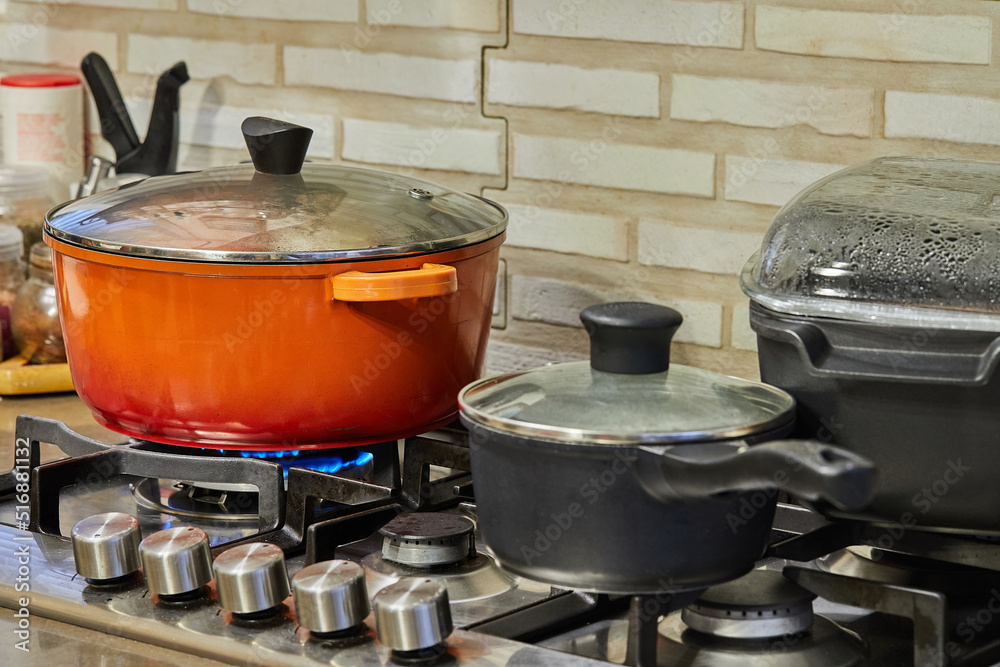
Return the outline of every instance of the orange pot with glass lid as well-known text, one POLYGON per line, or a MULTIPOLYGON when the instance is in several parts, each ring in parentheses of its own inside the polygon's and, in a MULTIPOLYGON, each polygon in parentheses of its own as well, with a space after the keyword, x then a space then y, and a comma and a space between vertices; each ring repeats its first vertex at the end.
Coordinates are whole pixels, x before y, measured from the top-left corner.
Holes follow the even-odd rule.
POLYGON ((312 130, 266 118, 249 118, 242 127, 254 163, 153 178, 58 207, 46 215, 45 241, 53 250, 53 266, 68 360, 76 389, 101 424, 133 437, 172 444, 235 449, 310 449, 386 441, 430 430, 456 418, 458 390, 481 374, 491 317, 499 251, 507 221, 506 211, 494 203, 430 183, 393 174, 333 165, 303 164, 312 130))

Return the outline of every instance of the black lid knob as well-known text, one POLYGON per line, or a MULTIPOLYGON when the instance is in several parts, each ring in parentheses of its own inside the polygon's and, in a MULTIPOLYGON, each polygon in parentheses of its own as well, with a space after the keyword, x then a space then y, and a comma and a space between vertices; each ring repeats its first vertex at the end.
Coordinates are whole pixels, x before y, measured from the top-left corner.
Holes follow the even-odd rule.
POLYGON ((242 124, 241 128, 256 171, 266 174, 289 175, 300 173, 313 132, 311 129, 283 121, 262 117, 248 117, 242 124))
POLYGON ((663 372, 668 369, 671 339, 682 322, 682 315, 674 310, 660 305, 638 302, 619 302, 592 306, 582 310, 580 317, 591 340, 591 368, 600 371, 627 374, 647 374, 663 372))

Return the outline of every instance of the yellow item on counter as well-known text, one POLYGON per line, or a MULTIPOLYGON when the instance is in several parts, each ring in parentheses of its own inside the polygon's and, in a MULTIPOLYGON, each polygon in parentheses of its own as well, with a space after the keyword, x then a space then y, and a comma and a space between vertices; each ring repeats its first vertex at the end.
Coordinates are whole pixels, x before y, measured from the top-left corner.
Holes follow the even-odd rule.
POLYGON ((18 395, 75 391, 68 363, 40 364, 30 364, 21 356, 15 356, 0 363, 0 396, 7 395, 18 395))

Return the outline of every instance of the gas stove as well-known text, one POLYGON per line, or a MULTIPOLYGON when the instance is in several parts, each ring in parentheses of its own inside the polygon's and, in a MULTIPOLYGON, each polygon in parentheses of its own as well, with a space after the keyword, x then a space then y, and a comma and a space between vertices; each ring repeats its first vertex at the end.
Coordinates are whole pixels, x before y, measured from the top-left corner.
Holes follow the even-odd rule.
POLYGON ((1000 665, 1000 546, 994 540, 922 533, 897 526, 833 523, 802 507, 780 503, 769 551, 745 577, 702 591, 655 591, 629 598, 553 588, 503 571, 479 535, 464 431, 454 426, 403 441, 303 456, 293 450, 269 456, 180 448, 139 441, 112 446, 83 436, 57 421, 23 415, 17 419, 14 467, 0 479, 0 624, 8 638, 0 648, 5 664, 18 664, 30 657, 52 665, 72 656, 142 656, 142 664, 245 665, 390 664, 603 664, 713 666, 1000 665), (42 442, 57 446, 67 458, 41 464, 42 442))

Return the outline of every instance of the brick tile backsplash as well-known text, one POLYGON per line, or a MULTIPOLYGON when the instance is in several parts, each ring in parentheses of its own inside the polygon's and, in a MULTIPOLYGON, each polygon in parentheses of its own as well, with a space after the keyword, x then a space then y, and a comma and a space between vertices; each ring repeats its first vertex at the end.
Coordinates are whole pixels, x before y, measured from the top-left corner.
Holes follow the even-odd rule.
POLYGON ((766 205, 781 206, 788 202, 792 197, 809 185, 847 166, 843 165, 792 160, 774 160, 740 156, 725 156, 725 199, 766 205))
POLYGON ((885 96, 885 137, 914 137, 977 144, 1000 145, 1000 101, 993 99, 941 94, 897 91, 889 90, 885 96))
POLYGON ((243 44, 235 42, 133 34, 127 37, 128 50, 127 71, 147 75, 157 74, 181 60, 187 61, 189 75, 195 79, 209 79, 227 76, 242 84, 275 84, 276 48, 270 44, 243 44))
MULTIPOLYGON (((319 2, 312 0, 281 0, 277 2, 273 0, 187 0, 187 7, 192 12, 210 14, 220 17, 238 17, 283 20, 333 22, 356 22, 359 14, 359 0, 326 0, 319 2)), ((127 3, 132 0, 122 0, 127 3)))
MULTIPOLYGON (((73 0, 72 4, 97 7, 143 10, 151 10, 176 11, 183 0, 73 0)), ((51 0, 19 0, 22 2, 29 2, 39 4, 53 4, 51 0)), ((64 2, 58 4, 70 4, 64 2)))
POLYGON ((732 309, 731 332, 731 343, 734 348, 744 350, 753 351, 757 351, 757 341, 756 334, 750 326, 749 317, 749 307, 746 305, 737 305, 732 309))
MULTIPOLYGON (((513 175, 519 177, 652 192, 710 197, 714 195, 715 154, 677 149, 655 148, 648 146, 610 143, 598 137, 592 140, 562 138, 515 134, 513 138, 513 175)), ((608 135, 609 126, 601 133, 608 135)))
POLYGON ((652 265, 714 273, 738 275, 749 257, 760 248, 761 235, 742 232, 702 229, 669 225, 642 219, 639 223, 638 258, 641 264, 652 265))
MULTIPOLYGON (((187 169, 248 159, 239 127, 246 115, 265 115, 300 123, 315 130, 307 158, 420 177, 496 201, 509 210, 503 283, 504 326, 493 330, 488 362, 490 370, 512 370, 586 355, 586 342, 577 317, 582 307, 610 299, 643 299, 674 306, 684 314, 682 361, 756 378, 756 342, 737 275, 760 244, 775 212, 805 188, 843 167, 890 154, 996 160, 1000 149, 1000 67, 993 54, 1000 3, 975 0, 839 0, 833 4, 798 0, 166 0, 0 0, 0 72, 73 71, 88 51, 101 52, 115 72, 140 136, 145 133, 156 75, 179 60, 187 61, 192 81, 181 88, 180 163, 187 169)), ((91 104, 88 126, 96 153, 110 157, 91 104)))
POLYGON ((342 158, 351 161, 406 167, 412 169, 434 169, 489 174, 501 174, 500 156, 501 136, 499 132, 479 129, 439 127, 416 127, 398 123, 390 123, 357 119, 343 119, 344 142, 342 158))
POLYGON ((626 221, 612 216, 576 212, 508 203, 506 207, 510 217, 507 233, 507 245, 625 261, 628 259, 628 225, 626 221))
POLYGON ((455 60, 404 55, 396 53, 367 53, 346 49, 311 48, 289 46, 284 49, 285 82, 290 85, 321 86, 342 89, 457 102, 474 102, 478 100, 477 85, 479 63, 474 60, 455 60))
POLYGON ((487 349, 485 374, 489 375, 528 370, 550 363, 557 362, 579 361, 585 359, 586 355, 569 353, 559 350, 520 344, 507 343, 491 339, 487 349))
POLYGON ((659 76, 653 73, 610 69, 588 69, 560 64, 492 59, 488 63, 487 98, 489 102, 515 106, 578 110, 638 117, 659 117, 659 76))
POLYGON ((740 2, 693 2, 681 0, 513 0, 513 28, 516 33, 665 44, 721 47, 737 49, 743 47, 744 7, 740 2))
POLYGON ((81 29, 63 29, 28 23, 0 23, 0 61, 44 65, 54 65, 64 68, 77 68, 82 58, 93 49, 104 53, 110 67, 118 68, 117 50, 118 38, 114 33, 81 29))
POLYGON ((987 16, 925 16, 910 11, 895 13, 853 12, 757 5, 755 19, 755 45, 761 49, 804 55, 895 61, 988 64, 991 56, 992 21, 987 16))
POLYGON ((706 122, 723 122, 749 127, 778 128, 805 124, 825 134, 866 137, 871 135, 873 107, 873 93, 872 89, 829 88, 819 84, 791 84, 779 82, 728 78, 715 78, 678 74, 673 76, 670 109, 670 117, 679 120, 706 122))
POLYGON ((500 0, 366 0, 366 19, 371 24, 381 24, 395 26, 408 26, 426 28, 446 28, 486 32, 497 32, 500 28, 500 0))
POLYGON ((629 293, 622 290, 596 287, 569 281, 514 275, 511 282, 512 315, 516 319, 542 322, 564 326, 582 327, 579 317, 580 311, 591 305, 615 300, 640 300, 658 303, 677 309, 684 317, 684 324, 674 337, 675 341, 714 347, 721 347, 722 307, 717 304, 693 300, 661 298, 655 295, 629 293))

